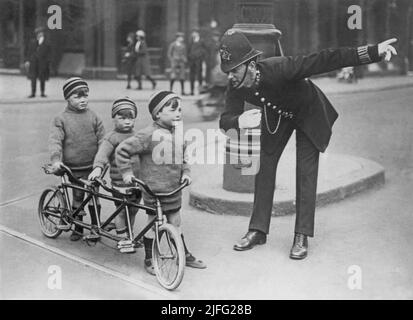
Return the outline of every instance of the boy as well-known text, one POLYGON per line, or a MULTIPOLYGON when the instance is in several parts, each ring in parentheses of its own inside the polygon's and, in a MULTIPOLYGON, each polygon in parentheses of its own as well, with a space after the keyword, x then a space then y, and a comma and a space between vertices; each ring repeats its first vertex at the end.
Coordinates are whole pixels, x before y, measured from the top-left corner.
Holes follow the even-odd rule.
MULTIPOLYGON (((104 127, 100 118, 92 111, 88 109, 88 98, 89 90, 88 85, 85 80, 77 77, 66 79, 63 89, 64 98, 67 100, 67 105, 64 111, 55 117, 52 123, 48 143, 53 172, 59 170, 60 166, 64 164, 69 167, 77 178, 87 179, 92 169, 93 161, 99 145, 103 139, 104 135, 104 127)), ((75 211, 81 204, 85 195, 83 191, 73 189, 73 196, 72 207, 75 211)), ((82 238, 83 228, 76 225, 70 237, 70 240, 77 241, 82 238)), ((95 218, 94 207, 89 205, 92 223, 96 224, 95 218)), ((77 218, 82 222, 84 212, 77 218)), ((100 205, 98 205, 98 214, 100 211, 100 205)))
MULTIPOLYGON (((125 183, 131 183, 133 176, 130 160, 133 155, 140 154, 140 177, 155 193, 168 192, 176 188, 185 181, 191 182, 189 166, 185 157, 186 146, 178 136, 174 134, 175 128, 174 124, 181 121, 182 113, 179 96, 169 91, 161 91, 152 96, 149 103, 149 110, 154 121, 151 125, 139 131, 134 136, 123 141, 116 150, 116 161, 125 183), (172 154, 171 161, 161 161, 172 154), (159 147, 161 142, 163 147, 163 154, 159 147), (174 161, 172 159, 179 159, 174 161)), ((169 223, 177 227, 181 235, 184 245, 186 256, 186 265, 195 268, 207 268, 201 260, 196 259, 187 249, 181 229, 181 217, 180 213, 182 193, 178 193, 170 197, 161 199, 161 205, 169 223)), ((151 274, 155 274, 152 262, 152 246, 154 235, 152 229, 144 236, 145 258, 145 269, 151 274)), ((145 204, 152 205, 153 199, 144 192, 143 196, 145 204)), ((151 217, 147 216, 150 221, 151 217)))
MULTIPOLYGON (((112 114, 114 129, 107 134, 103 140, 95 157, 92 173, 88 176, 90 181, 100 176, 105 166, 110 162, 110 175, 112 186, 114 189, 124 193, 126 188, 134 185, 123 183, 121 174, 115 162, 115 149, 122 141, 134 135, 135 131, 133 130, 136 117, 137 117, 137 106, 130 98, 124 97, 114 101, 112 108, 112 114)), ((127 222, 126 211, 124 210, 115 218, 116 232, 119 235, 127 235, 127 222)), ((125 240, 119 241, 118 246, 121 252, 135 252, 132 242, 126 238, 125 240)), ((130 207, 129 211, 131 227, 133 226, 138 208, 130 207)), ((140 195, 132 194, 127 196, 128 201, 136 202, 140 202, 140 195)), ((133 167, 136 168, 138 164, 134 164, 133 167)), ((116 207, 121 204, 115 203, 116 207)), ((118 195, 114 194, 115 198, 118 195)))

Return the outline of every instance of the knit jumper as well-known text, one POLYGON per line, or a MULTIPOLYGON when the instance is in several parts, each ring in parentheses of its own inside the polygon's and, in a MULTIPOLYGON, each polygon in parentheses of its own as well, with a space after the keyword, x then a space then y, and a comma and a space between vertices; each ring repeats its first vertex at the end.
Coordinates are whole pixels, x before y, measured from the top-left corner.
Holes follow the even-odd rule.
POLYGON ((83 170, 92 169, 93 161, 99 145, 102 141, 105 133, 102 121, 94 112, 88 109, 79 111, 67 105, 64 111, 55 117, 52 123, 49 136, 48 143, 50 158, 53 163, 58 161, 62 162, 73 170, 83 170))
MULTIPOLYGON (((131 130, 130 132, 120 132, 115 129, 108 133, 104 138, 100 145, 94 161, 93 168, 99 167, 103 169, 109 162, 110 166, 110 177, 112 185, 116 187, 129 187, 131 186, 124 183, 120 172, 115 160, 115 150, 118 145, 124 140, 134 135, 135 131, 131 130)), ((133 157, 131 165, 136 175, 138 173, 139 165, 139 158, 135 159, 133 157)))
MULTIPOLYGON (((186 149, 187 149, 182 136, 173 134, 174 130, 167 129, 154 122, 153 124, 137 132, 134 136, 127 139, 120 143, 116 151, 116 161, 122 175, 132 174, 132 168, 130 159, 134 155, 139 154, 140 158, 140 163, 139 178, 145 182, 150 187, 153 192, 158 193, 170 192, 180 186, 180 180, 183 174, 190 175, 190 169, 187 162, 186 149)), ((182 198, 182 193, 181 191, 170 197, 161 198, 161 204, 164 211, 175 210, 181 208, 182 198)), ((144 192, 143 197, 145 205, 154 206, 154 199, 144 192)))

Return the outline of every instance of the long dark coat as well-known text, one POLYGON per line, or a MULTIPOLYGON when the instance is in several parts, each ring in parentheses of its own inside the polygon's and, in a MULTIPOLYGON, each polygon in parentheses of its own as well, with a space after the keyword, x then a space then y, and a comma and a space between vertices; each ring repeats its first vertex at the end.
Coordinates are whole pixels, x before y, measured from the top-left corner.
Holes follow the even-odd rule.
POLYGON ((135 51, 136 55, 136 60, 135 75, 139 77, 140 76, 144 75, 149 76, 151 76, 151 70, 149 53, 148 53, 146 41, 142 39, 138 50, 139 51, 135 51))
POLYGON ((28 49, 27 60, 30 64, 29 66, 28 75, 27 75, 29 79, 34 79, 38 78, 41 80, 48 80, 50 72, 50 64, 51 48, 49 44, 46 39, 45 39, 41 45, 39 45, 37 40, 32 40, 29 45, 28 49))

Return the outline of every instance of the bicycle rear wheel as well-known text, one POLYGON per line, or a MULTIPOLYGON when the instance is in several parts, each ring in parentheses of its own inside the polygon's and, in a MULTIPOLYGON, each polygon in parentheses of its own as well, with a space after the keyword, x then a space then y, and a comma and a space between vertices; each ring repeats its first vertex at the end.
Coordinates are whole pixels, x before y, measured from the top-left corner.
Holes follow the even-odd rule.
POLYGON ((176 228, 172 224, 165 223, 160 226, 158 235, 159 243, 154 239, 152 250, 153 257, 154 269, 159 283, 165 288, 169 290, 174 290, 179 286, 183 278, 185 262, 185 253, 182 240, 176 228))
POLYGON ((40 227, 43 234, 47 237, 51 238, 55 238, 59 236, 62 232, 62 230, 58 229, 56 225, 65 224, 62 217, 66 206, 62 193, 58 190, 54 188, 46 188, 41 195, 39 200, 38 211, 38 215, 40 227))

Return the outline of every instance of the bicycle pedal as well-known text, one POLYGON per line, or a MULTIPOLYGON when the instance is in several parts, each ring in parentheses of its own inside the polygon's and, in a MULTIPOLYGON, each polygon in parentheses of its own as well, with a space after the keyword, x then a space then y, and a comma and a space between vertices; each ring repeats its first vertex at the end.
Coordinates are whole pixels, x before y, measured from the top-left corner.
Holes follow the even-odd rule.
POLYGON ((83 211, 78 211, 80 212, 76 215, 79 217, 81 217, 86 216, 86 212, 82 210, 83 211))
POLYGON ((118 245, 117 243, 118 248, 123 247, 127 247, 132 246, 132 241, 130 240, 122 240, 118 242, 118 245))
POLYGON ((85 236, 84 235, 84 240, 89 241, 96 241, 100 239, 101 238, 100 235, 94 234, 90 234, 85 236))
POLYGON ((135 248, 140 248, 144 247, 144 245, 142 241, 137 241, 139 242, 135 242, 134 245, 135 248))
POLYGON ((63 231, 67 231, 71 229, 71 225, 69 224, 66 224, 62 225, 56 225, 56 228, 63 231))
POLYGON ((120 252, 123 253, 132 253, 136 252, 135 248, 132 246, 128 246, 130 247, 124 247, 120 248, 120 252))

